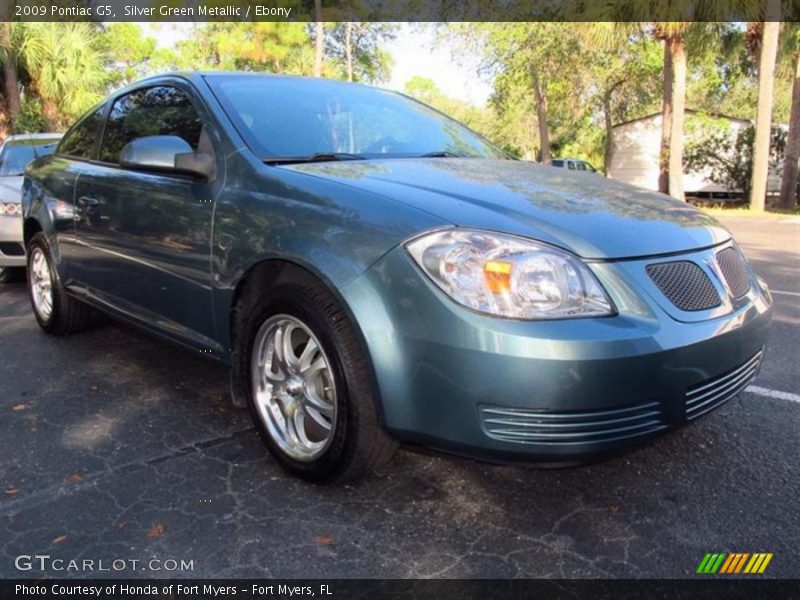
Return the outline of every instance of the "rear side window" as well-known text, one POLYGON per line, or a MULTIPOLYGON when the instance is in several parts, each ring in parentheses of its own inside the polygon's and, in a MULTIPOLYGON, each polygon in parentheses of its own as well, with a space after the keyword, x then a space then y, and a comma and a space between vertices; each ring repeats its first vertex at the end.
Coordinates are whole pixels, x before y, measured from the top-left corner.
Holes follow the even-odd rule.
POLYGON ((112 106, 106 125, 100 152, 100 161, 117 164, 124 145, 138 138, 159 135, 174 135, 182 138, 197 152, 203 125, 187 94, 176 88, 168 86, 159 86, 134 91, 116 100, 112 106))
POLYGON ((104 108, 101 106, 88 115, 69 131, 58 146, 57 153, 76 158, 89 160, 93 158, 94 152, 94 148, 103 114, 104 108))
POLYGON ((553 166, 558 167, 563 167, 563 161, 561 160, 553 160, 552 163, 553 166))

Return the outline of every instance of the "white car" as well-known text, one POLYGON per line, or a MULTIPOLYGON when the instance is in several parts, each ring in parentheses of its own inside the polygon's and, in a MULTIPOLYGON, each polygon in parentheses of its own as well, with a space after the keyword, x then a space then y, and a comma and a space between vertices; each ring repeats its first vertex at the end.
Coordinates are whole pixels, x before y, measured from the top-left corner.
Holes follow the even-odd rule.
POLYGON ((573 170, 593 172, 598 172, 589 162, 582 159, 572 158, 558 158, 551 160, 551 166, 573 170))
POLYGON ((26 259, 23 241, 23 232, 21 208, 21 191, 25 167, 36 158, 52 153, 62 134, 52 133, 42 133, 40 134, 23 134, 8 136, 0 148, 0 283, 5 283, 24 273, 26 259))

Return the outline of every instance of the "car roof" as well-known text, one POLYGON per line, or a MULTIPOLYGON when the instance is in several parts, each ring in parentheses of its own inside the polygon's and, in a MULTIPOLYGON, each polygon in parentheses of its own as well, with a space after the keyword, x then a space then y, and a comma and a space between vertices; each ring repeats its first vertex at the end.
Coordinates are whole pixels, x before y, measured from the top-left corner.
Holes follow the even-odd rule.
MULTIPOLYGON (((254 79, 269 79, 302 82, 314 82, 321 85, 332 85, 355 86, 386 91, 393 91, 360 83, 320 77, 244 71, 211 71, 179 71, 160 73, 134 82, 124 89, 136 88, 149 82, 157 82, 161 79, 168 78, 178 78, 196 82, 201 80, 227 77, 231 78, 254 79)), ((115 95, 124 90, 117 90, 111 96, 115 95)))
POLYGON ((7 142, 34 140, 45 139, 59 139, 64 135, 61 133, 27 133, 25 134, 17 134, 11 135, 6 137, 4 141, 7 142))

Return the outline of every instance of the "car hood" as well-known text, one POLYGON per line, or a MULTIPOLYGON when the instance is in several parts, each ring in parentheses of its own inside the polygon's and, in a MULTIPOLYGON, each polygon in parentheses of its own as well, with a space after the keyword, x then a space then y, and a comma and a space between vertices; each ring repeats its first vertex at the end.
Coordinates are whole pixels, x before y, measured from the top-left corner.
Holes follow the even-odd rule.
POLYGON ((24 180, 24 176, 11 176, 7 177, 0 177, 0 202, 14 202, 19 203, 21 200, 21 195, 22 185, 24 180))
POLYGON ((525 236, 563 247, 585 258, 598 259, 615 259, 681 252, 714 245, 730 239, 729 232, 709 216, 683 202, 590 173, 580 173, 523 161, 482 159, 428 158, 307 163, 283 167, 294 171, 338 181, 404 203, 433 214, 457 226, 481 228, 525 236))

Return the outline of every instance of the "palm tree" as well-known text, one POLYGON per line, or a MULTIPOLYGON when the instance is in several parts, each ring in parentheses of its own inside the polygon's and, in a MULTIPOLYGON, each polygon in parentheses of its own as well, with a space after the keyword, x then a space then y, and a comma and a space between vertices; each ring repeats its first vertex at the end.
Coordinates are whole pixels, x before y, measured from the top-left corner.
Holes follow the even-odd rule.
POLYGON ((788 132, 779 203, 780 207, 789 209, 795 206, 797 193, 798 179, 798 163, 800 159, 800 28, 795 24, 785 24, 784 52, 794 65, 794 77, 792 89, 792 99, 788 132))
POLYGON ((685 110, 687 63, 685 45, 685 37, 689 28, 696 24, 684 22, 656 22, 651 25, 654 38, 664 43, 664 53, 662 127, 661 148, 659 170, 659 191, 666 193, 677 199, 684 200, 683 175, 684 121, 685 110))
POLYGON ((314 76, 319 77, 322 75, 324 50, 324 24, 322 20, 322 11, 321 0, 315 0, 314 4, 315 22, 315 53, 314 76))
MULTIPOLYGON (((6 21, 0 24, 0 45, 2 48, 4 91, 12 127, 14 122, 20 116, 20 94, 17 75, 17 59, 16 52, 12 39, 12 24, 6 21)), ((3 6, 8 6, 4 2, 3 6)), ((7 11, 7 8, 2 9, 7 11)))
POLYGON ((753 151, 753 164, 751 194, 751 209, 757 212, 763 212, 766 198, 771 125, 776 59, 777 55, 781 10, 780 0, 769 0, 766 9, 766 19, 762 27, 762 34, 759 54, 759 87, 755 137, 753 151))
POLYGON ((31 88, 42 101, 42 113, 49 126, 56 130, 62 128, 68 120, 79 115, 93 104, 101 99, 104 89, 105 71, 101 53, 96 49, 97 36, 93 25, 82 23, 51 23, 27 23, 19 52, 20 58, 31 80, 31 88))

